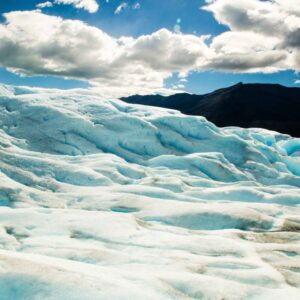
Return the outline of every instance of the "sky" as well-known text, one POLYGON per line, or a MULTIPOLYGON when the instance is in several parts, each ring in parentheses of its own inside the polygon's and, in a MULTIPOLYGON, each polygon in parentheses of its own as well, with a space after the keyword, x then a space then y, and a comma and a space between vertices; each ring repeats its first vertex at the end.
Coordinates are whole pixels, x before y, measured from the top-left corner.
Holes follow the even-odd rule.
POLYGON ((115 93, 122 95, 130 94, 167 93, 174 91, 184 91, 200 94, 240 82, 277 83, 289 86, 300 86, 300 0, 140 0, 136 1, 102 0, 0 0, 0 82, 6 84, 68 89, 73 88, 88 88, 98 90, 108 95, 115 93))

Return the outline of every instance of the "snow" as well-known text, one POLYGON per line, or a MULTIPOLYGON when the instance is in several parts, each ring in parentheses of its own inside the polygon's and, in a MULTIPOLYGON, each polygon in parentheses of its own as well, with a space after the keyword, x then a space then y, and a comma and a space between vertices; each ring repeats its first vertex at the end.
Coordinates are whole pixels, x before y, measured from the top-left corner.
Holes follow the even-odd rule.
POLYGON ((90 92, 78 91, 41 90, 0 85, 0 299, 169 299, 300 299, 300 141, 285 135, 261 129, 218 128, 204 118, 183 115, 176 111, 127 104, 115 99, 104 99, 90 92))

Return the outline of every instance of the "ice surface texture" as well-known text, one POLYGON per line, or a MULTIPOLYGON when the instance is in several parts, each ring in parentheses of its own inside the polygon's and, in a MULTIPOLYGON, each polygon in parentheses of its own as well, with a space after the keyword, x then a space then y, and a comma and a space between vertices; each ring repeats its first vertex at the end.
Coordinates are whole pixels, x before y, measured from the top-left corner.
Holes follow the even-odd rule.
POLYGON ((118 100, 101 99, 92 93, 81 91, 38 90, 0 86, 0 247, 0 299, 64 299, 238 299, 300 299, 300 140, 267 130, 231 128, 220 129, 201 117, 186 116, 174 111, 126 104, 118 100))

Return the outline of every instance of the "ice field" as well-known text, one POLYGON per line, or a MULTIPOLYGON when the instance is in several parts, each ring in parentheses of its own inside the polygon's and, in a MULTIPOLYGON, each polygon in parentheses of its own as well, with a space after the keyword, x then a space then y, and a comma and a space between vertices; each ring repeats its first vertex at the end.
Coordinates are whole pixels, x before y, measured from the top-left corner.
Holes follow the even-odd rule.
POLYGON ((37 300, 159 299, 300 299, 300 139, 261 129, 218 128, 204 118, 183 115, 179 112, 157 108, 126 104, 119 100, 102 99, 94 93, 81 90, 66 91, 56 90, 41 90, 0 85, 0 300, 37 300))

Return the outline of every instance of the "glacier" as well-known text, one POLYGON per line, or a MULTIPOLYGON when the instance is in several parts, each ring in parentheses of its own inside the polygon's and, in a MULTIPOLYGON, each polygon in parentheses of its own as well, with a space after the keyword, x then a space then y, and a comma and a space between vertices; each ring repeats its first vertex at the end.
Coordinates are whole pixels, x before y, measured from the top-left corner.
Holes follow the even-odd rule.
POLYGON ((79 300, 109 299, 300 299, 300 140, 286 135, 261 129, 219 128, 202 117, 187 116, 172 110, 128 104, 116 99, 103 99, 91 91, 77 90, 62 91, 0 85, 0 300, 34 299, 79 300))

